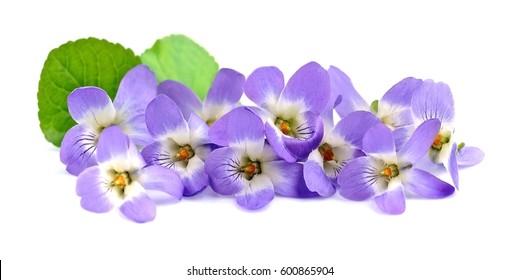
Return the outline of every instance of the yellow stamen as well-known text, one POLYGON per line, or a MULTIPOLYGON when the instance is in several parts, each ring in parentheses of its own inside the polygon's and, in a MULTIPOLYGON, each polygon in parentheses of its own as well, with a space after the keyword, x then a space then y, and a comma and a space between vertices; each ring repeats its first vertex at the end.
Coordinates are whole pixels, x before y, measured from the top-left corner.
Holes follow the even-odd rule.
POLYGON ((125 177, 121 174, 119 174, 115 177, 114 181, 114 185, 119 188, 124 188, 122 187, 126 186, 126 181, 125 177))

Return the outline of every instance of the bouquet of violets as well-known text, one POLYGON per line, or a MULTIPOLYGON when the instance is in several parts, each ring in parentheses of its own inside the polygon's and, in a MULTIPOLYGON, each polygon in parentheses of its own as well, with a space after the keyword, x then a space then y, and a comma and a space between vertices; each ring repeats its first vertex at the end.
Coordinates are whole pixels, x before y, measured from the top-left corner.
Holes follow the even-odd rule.
POLYGON ((155 219, 156 207, 147 190, 164 192, 175 202, 186 196, 195 196, 208 187, 220 195, 234 196, 239 207, 252 210, 263 208, 277 195, 296 198, 329 197, 337 192, 346 199, 358 201, 372 199, 383 213, 400 214, 405 211, 405 198, 408 191, 426 198, 443 198, 452 195, 459 187, 459 169, 475 165, 482 161, 484 154, 479 148, 466 146, 454 137, 454 101, 449 86, 444 83, 408 77, 395 84, 378 101, 368 104, 354 88, 348 76, 333 65, 327 70, 314 61, 298 69, 286 82, 283 74, 277 67, 259 67, 247 77, 235 70, 223 68, 216 72, 203 101, 187 84, 178 80, 157 78, 152 64, 138 64, 125 73, 120 81, 114 100, 102 87, 85 85, 73 89, 66 97, 67 111, 76 123, 65 133, 61 142, 60 157, 68 172, 77 176, 76 192, 84 209, 98 213, 107 212, 117 207, 124 216, 135 222, 146 222, 155 219), (255 105, 245 107, 239 103, 244 93, 255 105), (431 172, 439 167, 449 174, 441 179, 431 172))

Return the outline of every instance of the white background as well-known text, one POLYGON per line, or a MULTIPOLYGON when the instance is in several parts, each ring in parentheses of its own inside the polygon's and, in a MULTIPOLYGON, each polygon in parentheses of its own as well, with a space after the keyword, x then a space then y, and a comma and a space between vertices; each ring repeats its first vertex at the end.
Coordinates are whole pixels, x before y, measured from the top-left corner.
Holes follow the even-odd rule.
MULTIPOLYGON (((518 279, 519 243, 518 217, 519 211, 518 157, 517 120, 519 64, 518 8, 503 1, 407 1, 359 1, 355 4, 324 1, 171 1, 162 3, 151 1, 62 1, 3 1, 0 5, 0 82, 1 162, 0 203, 0 255, 3 279, 136 279, 245 279, 238 277, 187 277, 186 270, 192 266, 280 268, 284 266, 334 266, 336 275, 304 279, 495 279, 518 279), (451 86, 456 104, 458 139, 482 148, 486 153, 484 163, 460 173, 461 192, 445 200, 408 199, 406 213, 397 217, 380 214, 370 202, 353 203, 336 196, 328 199, 298 200, 277 197, 267 208, 254 214, 238 208, 232 198, 219 198, 209 191, 174 205, 160 205, 155 222, 141 225, 120 218, 116 211, 100 215, 82 210, 75 192, 75 178, 64 171, 57 148, 46 142, 39 128, 36 97, 40 72, 49 51, 67 41, 92 36, 120 43, 140 54, 157 39, 173 33, 186 34, 206 48, 223 67, 234 68, 247 75, 258 66, 276 65, 284 71, 287 78, 302 65, 313 59, 327 68, 332 63, 350 75, 358 91, 368 100, 378 98, 397 81, 408 76, 444 81, 451 86)), ((276 276, 249 279, 299 279, 295 277, 276 276)))

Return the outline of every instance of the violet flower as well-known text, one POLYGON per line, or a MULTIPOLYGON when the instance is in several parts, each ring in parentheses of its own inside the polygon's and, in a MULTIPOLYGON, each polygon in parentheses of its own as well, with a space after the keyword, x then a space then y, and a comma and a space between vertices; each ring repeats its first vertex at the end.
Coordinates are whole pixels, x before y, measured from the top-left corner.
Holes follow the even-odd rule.
POLYGON ((451 177, 456 188, 458 188, 459 182, 458 167, 466 167, 478 164, 484 157, 484 153, 479 148, 473 147, 464 147, 464 144, 457 146, 453 138, 454 134, 454 119, 455 115, 454 106, 454 100, 450 89, 448 85, 440 82, 436 83, 431 80, 426 80, 414 95, 412 102, 412 111, 418 123, 434 118, 440 120, 441 124, 441 130, 429 141, 431 145, 427 154, 431 161, 438 164, 443 164, 446 168, 451 177))
POLYGON ((162 166, 176 170, 183 182, 185 196, 191 196, 201 191, 209 184, 209 180, 204 168, 204 162, 211 149, 210 141, 208 137, 208 128, 204 121, 199 118, 196 114, 192 113, 188 121, 185 120, 180 109, 174 101, 164 95, 160 95, 148 104, 146 111, 146 122, 150 133, 156 141, 145 147, 142 152, 144 158, 148 164, 162 165, 162 166))
POLYGON ((310 62, 299 69, 289 80, 285 87, 283 73, 277 67, 263 67, 257 69, 247 78, 244 89, 247 96, 259 106, 267 111, 268 116, 265 125, 266 137, 272 147, 279 156, 291 163, 307 157, 311 151, 317 148, 323 136, 323 122, 319 116, 328 103, 330 96, 330 85, 327 71, 315 62, 310 62))
POLYGON ((426 171, 413 167, 414 163, 426 154, 430 146, 429 142, 438 132, 440 128, 440 122, 436 119, 432 119, 425 122, 418 127, 410 138, 399 151, 396 151, 393 135, 387 126, 380 124, 370 129, 363 137, 363 149, 367 156, 357 158, 349 162, 341 171, 338 178, 339 192, 345 198, 358 201, 365 200, 373 197, 378 207, 384 212, 390 214, 402 214, 405 210, 405 189, 427 198, 442 198, 451 195, 455 188, 426 171))
POLYGON ((232 69, 222 68, 216 75, 211 86, 204 102, 201 102, 194 92, 186 86, 179 82, 171 80, 164 81, 158 85, 158 94, 165 94, 175 102, 181 110, 185 119, 189 119, 192 113, 196 113, 208 126, 212 125, 215 121, 237 106, 240 99, 243 93, 243 86, 246 78, 240 73, 232 69))
POLYGON ((275 193, 290 197, 308 197, 317 195, 307 189, 303 179, 303 166, 298 163, 289 163, 279 158, 269 144, 265 142, 264 124, 260 118, 246 107, 239 107, 229 112, 225 117, 227 125, 226 133, 228 146, 216 149, 209 154, 205 164, 205 169, 210 178, 211 186, 216 193, 223 195, 234 195, 238 204, 245 208, 254 210, 264 207, 274 198, 275 193))
POLYGON ((144 189, 155 190, 167 193, 177 200, 182 199, 183 185, 178 175, 172 170, 159 166, 144 167, 145 163, 137 148, 118 126, 111 126, 104 129, 99 138, 96 155, 98 164, 85 169, 77 178, 76 192, 81 198, 81 206, 88 211, 99 213, 107 212, 117 206, 123 215, 134 222, 145 222, 153 220, 156 214, 156 206, 144 189))
POLYGON ((415 126, 411 110, 411 103, 413 94, 422 84, 422 80, 410 77, 403 79, 388 90, 379 101, 374 101, 370 106, 360 95, 353 86, 349 77, 337 67, 331 66, 328 70, 330 77, 332 95, 337 95, 342 97, 340 102, 335 108, 340 117, 344 117, 353 112, 360 110, 369 111, 376 115, 380 120, 390 128, 395 139, 397 150, 407 141, 414 130, 415 126))
POLYGON ((65 135, 61 144, 60 159, 66 166, 67 171, 76 176, 88 167, 96 164, 96 157, 97 141, 103 129, 112 125, 118 125, 123 132, 129 136, 132 141, 141 146, 148 144, 152 140, 147 130, 144 118, 144 112, 147 105, 156 95, 156 79, 153 73, 147 66, 140 65, 131 69, 123 78, 119 86, 117 94, 113 103, 106 92, 101 88, 90 86, 75 89, 68 97, 67 101, 70 115, 78 124, 71 128, 65 135))
POLYGON ((325 131, 323 139, 317 149, 311 152, 306 162, 304 162, 304 178, 309 190, 319 193, 322 196, 330 196, 335 193, 335 189, 337 184, 337 176, 345 165, 352 159, 366 155, 361 151, 362 145, 362 139, 367 130, 376 125, 382 122, 372 114, 364 111, 358 111, 349 114, 338 122, 336 126, 332 128, 325 127, 325 131))

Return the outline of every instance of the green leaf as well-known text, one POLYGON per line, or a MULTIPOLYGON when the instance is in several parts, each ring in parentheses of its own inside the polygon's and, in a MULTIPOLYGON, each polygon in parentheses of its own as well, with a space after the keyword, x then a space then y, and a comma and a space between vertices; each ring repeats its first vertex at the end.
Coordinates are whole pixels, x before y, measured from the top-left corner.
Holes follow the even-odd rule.
POLYGON ((154 72, 159 82, 170 79, 178 81, 184 84, 194 91, 199 96, 201 100, 204 100, 215 76, 220 67, 212 56, 202 47, 186 36, 180 35, 172 35, 156 41, 152 47, 144 52, 140 57, 143 63, 150 67, 154 72))
POLYGON ((51 51, 48 56, 41 73, 37 95, 38 100, 40 127, 47 140, 59 147, 65 134, 76 123, 69 115, 67 104, 67 97, 75 88, 85 86, 96 86, 104 89, 113 100, 121 80, 127 71, 140 63, 139 58, 129 49, 125 48, 119 44, 115 44, 107 41, 94 38, 88 38, 66 43, 51 51))

